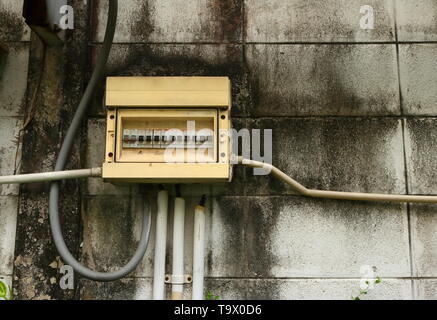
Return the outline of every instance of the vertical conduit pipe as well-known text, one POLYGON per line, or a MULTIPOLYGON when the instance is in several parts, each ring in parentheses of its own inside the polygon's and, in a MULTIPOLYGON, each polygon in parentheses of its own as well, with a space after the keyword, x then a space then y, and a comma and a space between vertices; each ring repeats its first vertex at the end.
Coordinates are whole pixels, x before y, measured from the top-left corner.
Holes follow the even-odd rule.
POLYGON ((183 292, 184 270, 184 233, 185 211, 185 200, 180 197, 176 197, 175 200, 174 216, 173 237, 173 253, 172 280, 178 282, 172 284, 172 300, 182 300, 183 292))
POLYGON ((153 293, 153 300, 164 300, 165 296, 165 260, 166 250, 167 228, 168 204, 168 192, 165 190, 161 190, 158 194, 156 226, 155 244, 154 265, 153 293))
POLYGON ((195 207, 194 220, 194 237, 193 260, 193 269, 192 300, 204 300, 204 258, 205 236, 205 214, 204 199, 203 197, 201 203, 195 207))

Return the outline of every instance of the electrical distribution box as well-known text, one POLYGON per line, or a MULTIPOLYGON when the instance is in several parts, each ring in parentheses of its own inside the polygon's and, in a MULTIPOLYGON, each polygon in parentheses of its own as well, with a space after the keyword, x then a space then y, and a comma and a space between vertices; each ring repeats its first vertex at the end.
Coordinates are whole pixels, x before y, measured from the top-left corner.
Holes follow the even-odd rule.
POLYGON ((230 181, 232 168, 230 162, 231 150, 229 134, 230 130, 231 88, 229 77, 109 77, 107 80, 105 101, 107 110, 106 154, 102 175, 105 180, 113 182, 141 182, 166 183, 221 182, 230 181))

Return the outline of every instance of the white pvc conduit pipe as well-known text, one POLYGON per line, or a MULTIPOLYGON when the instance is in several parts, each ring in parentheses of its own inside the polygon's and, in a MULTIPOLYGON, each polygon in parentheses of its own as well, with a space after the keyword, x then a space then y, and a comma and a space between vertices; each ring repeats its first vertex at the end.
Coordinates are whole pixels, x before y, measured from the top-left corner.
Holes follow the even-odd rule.
POLYGON ((277 168, 270 164, 251 160, 238 157, 238 163, 253 168, 263 168, 271 171, 272 175, 283 181, 300 194, 304 196, 316 198, 335 199, 359 201, 370 201, 393 202, 427 203, 437 203, 437 196, 413 195, 384 194, 372 193, 346 192, 341 191, 319 190, 309 189, 304 186, 277 168))
POLYGON ((185 200, 180 197, 176 197, 175 200, 174 216, 173 235, 173 251, 172 282, 173 280, 172 289, 172 300, 182 300, 183 294, 184 270, 184 234, 185 212, 185 200))
POLYGON ((192 294, 192 300, 204 300, 204 259, 205 237, 205 207, 202 205, 198 205, 195 207, 194 220, 194 238, 193 261, 193 271, 192 294))
POLYGON ((0 176, 0 184, 12 184, 33 183, 49 181, 56 181, 61 180, 82 178, 95 177, 101 177, 102 172, 102 168, 93 168, 89 169, 73 170, 65 171, 45 172, 41 173, 23 174, 19 175, 5 176, 0 176))
POLYGON ((168 192, 165 190, 161 190, 158 194, 156 226, 155 243, 154 266, 153 293, 153 300, 164 300, 165 296, 165 260, 166 250, 167 228, 168 204, 168 192))

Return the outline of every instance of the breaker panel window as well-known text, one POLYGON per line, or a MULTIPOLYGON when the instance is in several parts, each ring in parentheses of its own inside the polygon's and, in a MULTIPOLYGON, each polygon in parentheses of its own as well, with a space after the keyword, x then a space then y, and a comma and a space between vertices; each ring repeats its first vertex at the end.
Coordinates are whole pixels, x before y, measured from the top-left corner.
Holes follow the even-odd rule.
POLYGON ((195 162, 217 162, 218 147, 217 142, 217 110, 148 110, 137 110, 120 110, 117 114, 117 126, 121 130, 117 130, 116 153, 115 162, 182 162, 186 163, 195 162))

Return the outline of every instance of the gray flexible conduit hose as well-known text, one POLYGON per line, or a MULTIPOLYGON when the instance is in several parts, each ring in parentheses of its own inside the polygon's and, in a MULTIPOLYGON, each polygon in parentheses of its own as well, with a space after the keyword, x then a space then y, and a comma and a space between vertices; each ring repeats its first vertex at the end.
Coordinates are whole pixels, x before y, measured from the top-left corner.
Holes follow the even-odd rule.
MULTIPOLYGON (((60 187, 59 182, 53 182, 50 187, 49 208, 50 225, 54 243, 61 257, 66 264, 71 266, 75 272, 88 279, 99 281, 113 281, 121 278, 132 272, 142 260, 148 245, 151 223, 151 214, 144 214, 142 232, 138 247, 134 255, 126 265, 117 271, 108 273, 94 271, 84 266, 74 258, 66 246, 62 233, 62 229, 59 217, 59 191, 60 187)), ((100 53, 94 71, 68 130, 62 145, 55 167, 55 171, 63 171, 69 155, 77 132, 79 128, 97 84, 101 80, 113 41, 117 18, 118 4, 118 0, 109 0, 109 7, 108 20, 104 39, 100 53)))

